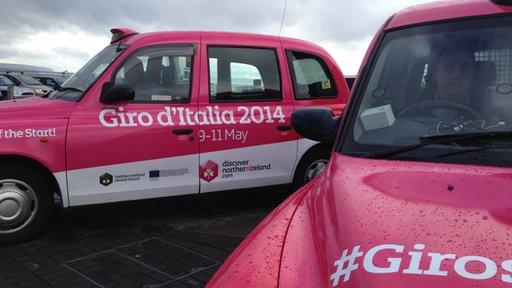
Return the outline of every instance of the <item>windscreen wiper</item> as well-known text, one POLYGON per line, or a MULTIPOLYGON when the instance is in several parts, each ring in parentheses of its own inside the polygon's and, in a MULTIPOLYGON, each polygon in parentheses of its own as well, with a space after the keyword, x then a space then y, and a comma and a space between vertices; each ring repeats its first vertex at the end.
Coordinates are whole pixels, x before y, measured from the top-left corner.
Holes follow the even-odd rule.
POLYGON ((405 146, 382 150, 364 155, 365 158, 372 158, 383 159, 406 152, 430 145, 441 144, 445 143, 466 141, 473 140, 486 140, 503 139, 512 140, 512 131, 496 131, 490 132, 479 132, 465 133, 446 135, 438 135, 434 136, 422 137, 418 138, 419 143, 405 146))

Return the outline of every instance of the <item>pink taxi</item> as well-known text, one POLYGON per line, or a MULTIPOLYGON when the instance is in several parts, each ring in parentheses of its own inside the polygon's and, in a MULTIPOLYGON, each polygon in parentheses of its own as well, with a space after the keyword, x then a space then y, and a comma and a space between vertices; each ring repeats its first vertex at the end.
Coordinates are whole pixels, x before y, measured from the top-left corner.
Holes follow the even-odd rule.
MULTIPOLYGON (((469 1, 446 1, 409 8, 394 15, 386 22, 372 42, 358 75, 350 102, 341 122, 332 158, 323 172, 276 209, 240 246, 224 264, 210 282, 208 287, 351 287, 355 288, 438 287, 512 287, 512 1, 473 0, 469 1)), ((332 112, 325 108, 298 110, 291 118, 296 131, 309 138, 329 143, 334 137, 332 112)))
POLYGON ((112 29, 112 43, 101 51, 57 90, 42 98, 0 102, 0 244, 12 243, 30 238, 43 228, 55 198, 60 206, 66 207, 274 185, 289 184, 300 186, 312 179, 324 168, 333 146, 302 138, 291 127, 290 116, 296 109, 308 106, 328 107, 340 115, 350 94, 343 76, 331 56, 319 46, 300 40, 259 35, 209 32, 164 32, 141 34, 129 29, 112 29))

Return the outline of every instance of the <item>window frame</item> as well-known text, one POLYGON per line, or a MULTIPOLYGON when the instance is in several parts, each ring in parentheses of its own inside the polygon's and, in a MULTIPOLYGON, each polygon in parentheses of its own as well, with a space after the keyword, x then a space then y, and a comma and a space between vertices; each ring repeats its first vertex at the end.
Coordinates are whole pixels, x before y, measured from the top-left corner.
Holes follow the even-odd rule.
POLYGON ((36 79, 44 85, 49 86, 54 86, 56 84, 54 80, 52 78, 44 77, 33 77, 36 79), (50 81, 51 83, 51 84, 49 83, 50 81), (43 81, 45 82, 42 82, 43 81))
POLYGON ((285 53, 290 74, 290 77, 294 96, 294 100, 299 101, 313 101, 319 99, 333 99, 339 97, 339 91, 337 86, 336 81, 331 70, 328 66, 326 61, 322 56, 317 54, 310 51, 304 51, 289 49, 285 49, 285 53), (331 82, 333 86, 334 95, 330 96, 315 97, 305 98, 298 98, 297 90, 298 90, 296 77, 292 59, 289 57, 290 53, 300 53, 310 55, 313 59, 317 60, 320 65, 324 71, 324 74, 327 70, 326 76, 331 82))
POLYGON ((10 82, 10 84, 8 83, 4 85, 4 83, 0 83, 0 86, 2 86, 15 85, 16 86, 14 82, 13 82, 7 77, 3 75, 0 75, 0 79, 2 77, 6 79, 10 82))
MULTIPOLYGON (((119 64, 113 71, 111 75, 110 82, 114 85, 116 77, 119 72, 124 66, 132 57, 140 52, 148 49, 157 48, 175 47, 180 46, 185 47, 190 46, 194 52, 190 55, 191 59, 190 72, 190 76, 188 98, 182 101, 156 100, 138 100, 124 101, 121 103, 136 104, 187 104, 192 103, 192 94, 194 78, 194 72, 195 58, 197 50, 197 43, 188 43, 184 42, 182 43, 173 43, 161 44, 149 45, 141 47, 135 49, 125 56, 119 64)), ((188 55, 175 55, 178 56, 190 56, 188 55)))
POLYGON ((15 77, 9 74, 2 74, 2 76, 6 77, 16 86, 22 86, 22 82, 15 77))
MULTIPOLYGON (((208 74, 208 95, 209 103, 233 103, 256 102, 281 102, 284 100, 283 83, 280 61, 278 53, 278 48, 274 47, 248 46, 226 45, 206 45, 206 52, 207 56, 206 58, 208 74), (210 88, 211 82, 210 59, 210 53, 209 48, 231 48, 250 49, 269 50, 274 52, 277 68, 278 78, 279 76, 280 93, 279 98, 269 99, 271 98, 263 99, 252 99, 252 96, 245 99, 212 99, 211 86, 210 88)), ((265 93, 253 93, 253 95, 262 95, 265 93)), ((229 62, 232 63, 246 64, 247 63, 229 62)))

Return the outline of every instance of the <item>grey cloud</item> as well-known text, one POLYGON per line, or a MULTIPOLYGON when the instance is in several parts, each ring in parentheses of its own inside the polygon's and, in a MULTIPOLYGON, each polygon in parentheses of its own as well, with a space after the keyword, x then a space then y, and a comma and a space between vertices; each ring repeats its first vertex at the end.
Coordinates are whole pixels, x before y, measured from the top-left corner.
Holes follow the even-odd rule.
POLYGON ((264 30, 279 20, 281 11, 277 8, 279 3, 274 1, 259 1, 253 0, 241 2, 226 0, 212 2, 208 1, 189 1, 185 2, 176 0, 168 1, 148 1, 144 2, 132 0, 107 2, 98 0, 84 1, 71 0, 67 1, 52 0, 40 1, 18 1, 8 0, 3 2, 0 17, 2 21, 2 30, 21 31, 25 34, 32 31, 54 29, 67 29, 70 24, 90 33, 96 35, 108 33, 107 29, 113 26, 124 26, 133 27, 146 31, 146 29, 176 28, 183 29, 203 29, 207 30, 218 29, 223 30, 254 31, 264 30))
POLYGON ((12 57, 29 59, 34 58, 32 59, 44 58, 48 56, 48 55, 43 53, 39 53, 38 51, 23 49, 16 49, 16 47, 11 46, 3 47, 4 46, 0 47, 0 58, 5 58, 12 57))
MULTIPOLYGON (((125 26, 137 28, 143 31, 172 29, 189 30, 193 29, 208 30, 230 30, 278 34, 284 1, 266 0, 257 0, 237 1, 229 0, 207 1, 192 0, 187 2, 177 0, 139 1, 134 0, 120 1, 102 1, 96 0, 84 1, 72 0, 20 1, 9 0, 3 1, 0 16, 3 31, 19 31, 26 35, 40 30, 59 29, 68 29, 71 25, 94 35, 102 35, 109 33, 107 29, 113 26, 125 26)), ((299 0, 289 0, 285 24, 301 27, 316 38, 340 40, 355 39, 365 37, 368 33, 372 33, 386 15, 382 15, 384 12, 374 8, 373 1, 338 0, 332 1, 299 0)))
POLYGON ((76 58, 81 59, 86 59, 90 58, 91 55, 82 51, 76 49, 72 49, 65 47, 55 47, 52 52, 57 55, 65 55, 68 57, 76 58))
POLYGON ((375 4, 378 1, 361 1, 347 0, 321 1, 310 0, 294 1, 290 0, 288 7, 288 11, 285 26, 299 27, 303 27, 304 32, 311 39, 315 41, 333 41, 341 43, 352 41, 359 41, 373 35, 386 19, 391 16, 391 12, 377 8, 375 4))
MULTIPOLYGON (((20 1, 12 0, 2 0, 0 14, 2 21, 0 36, 0 46, 7 47, 25 37, 30 37, 40 32, 56 31, 60 30, 67 31, 80 30, 92 36, 108 36, 110 27, 130 27, 142 32, 161 30, 213 30, 278 34, 279 30, 284 0, 247 0, 243 1, 225 0, 207 1, 201 0, 156 0, 152 1, 128 0, 123 1, 79 0, 47 0, 43 1, 31 0, 20 1)), ((359 43, 374 33, 385 19, 393 12, 381 8, 393 5, 384 5, 378 0, 361 1, 355 0, 334 0, 330 1, 308 0, 288 0, 288 5, 283 32, 283 36, 293 36, 321 43, 337 43, 341 46, 348 43, 359 43)), ((59 54, 86 59, 81 51, 61 50, 59 54)), ((400 0, 404 2, 421 2, 425 0, 400 0)), ((397 1, 387 1, 387 3, 396 3, 397 1)))

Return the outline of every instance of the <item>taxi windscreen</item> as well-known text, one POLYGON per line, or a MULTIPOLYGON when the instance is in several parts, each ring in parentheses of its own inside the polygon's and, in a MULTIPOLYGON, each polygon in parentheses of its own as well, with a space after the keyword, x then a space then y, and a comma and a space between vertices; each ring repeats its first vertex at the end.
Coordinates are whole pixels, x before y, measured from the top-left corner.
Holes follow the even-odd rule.
POLYGON ((506 133, 512 131, 512 17, 494 17, 432 24, 387 32, 372 62, 371 69, 355 96, 355 106, 351 109, 348 128, 342 149, 343 153, 370 157, 384 151, 397 151, 397 153, 381 154, 417 160, 430 160, 442 162, 469 162, 482 163, 477 157, 489 158, 483 163, 505 165, 509 157, 501 157, 501 152, 507 155, 512 143, 506 133), (461 135, 470 135, 471 141, 453 140, 461 135), (447 141, 428 142, 437 137, 447 141), (399 147, 414 147, 402 152, 399 147), (487 154, 500 155, 497 160, 487 154))
POLYGON ((75 102, 80 100, 83 94, 103 73, 118 56, 124 51, 124 47, 119 45, 109 45, 96 55, 77 72, 71 76, 68 80, 63 83, 61 88, 51 93, 48 97, 48 99, 56 99, 75 102))

